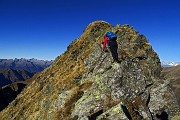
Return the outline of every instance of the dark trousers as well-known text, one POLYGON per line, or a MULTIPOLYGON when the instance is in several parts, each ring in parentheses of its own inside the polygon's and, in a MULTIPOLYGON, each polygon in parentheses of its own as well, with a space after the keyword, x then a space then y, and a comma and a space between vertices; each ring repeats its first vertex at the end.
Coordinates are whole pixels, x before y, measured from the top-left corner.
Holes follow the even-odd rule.
POLYGON ((117 51, 118 49, 118 45, 116 41, 110 41, 109 45, 112 56, 114 61, 118 61, 118 55, 117 51))

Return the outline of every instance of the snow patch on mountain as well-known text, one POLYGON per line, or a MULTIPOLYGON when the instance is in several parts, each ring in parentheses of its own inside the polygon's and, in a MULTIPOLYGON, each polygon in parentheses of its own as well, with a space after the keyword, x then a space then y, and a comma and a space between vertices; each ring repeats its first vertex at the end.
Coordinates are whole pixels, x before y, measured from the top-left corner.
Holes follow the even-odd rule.
POLYGON ((162 61, 161 64, 163 67, 170 67, 180 65, 180 62, 176 62, 168 61, 162 61))

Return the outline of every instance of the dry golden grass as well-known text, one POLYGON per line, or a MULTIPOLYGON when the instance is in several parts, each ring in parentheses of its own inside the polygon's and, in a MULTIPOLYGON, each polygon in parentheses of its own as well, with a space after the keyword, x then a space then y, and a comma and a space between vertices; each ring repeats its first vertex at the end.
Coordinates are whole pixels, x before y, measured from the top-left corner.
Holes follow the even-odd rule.
POLYGON ((133 120, 141 120, 142 118, 142 117, 138 111, 139 111, 139 107, 142 106, 146 109, 146 103, 139 97, 137 97, 132 100, 125 100, 124 103, 126 105, 129 112, 133 120))
POLYGON ((168 68, 164 68, 162 72, 162 76, 163 75, 168 78, 180 78, 180 65, 176 66, 168 68))
POLYGON ((60 108, 56 111, 54 119, 57 120, 72 120, 76 119, 76 117, 72 118, 69 116, 71 113, 73 107, 74 109, 74 106, 77 100, 81 98, 85 90, 86 90, 91 87, 93 82, 89 81, 86 81, 84 84, 76 86, 77 87, 72 88, 71 92, 70 97, 67 98, 65 104, 63 108, 60 108))
POLYGON ((71 110, 74 106, 75 102, 83 95, 83 91, 81 91, 80 92, 79 87, 74 88, 72 91, 73 91, 70 96, 70 97, 66 99, 65 107, 63 108, 61 108, 57 111, 55 116, 54 119, 61 120, 59 119, 66 120, 70 120, 71 119, 69 115, 71 114, 71 110))
MULTIPOLYGON (((175 94, 177 100, 180 106, 180 65, 179 65, 177 66, 176 66, 168 68, 163 68, 161 75, 165 77, 165 78, 170 80, 170 83, 171 87, 175 94)), ((166 94, 165 95, 168 97, 166 94)))
POLYGON ((106 94, 106 96, 104 100, 103 109, 103 111, 107 111, 108 110, 119 103, 120 101, 121 100, 115 101, 113 100, 111 94, 106 94))
MULTIPOLYGON (((0 118, 4 119, 11 118, 13 119, 18 118, 25 118, 25 115, 28 116, 32 115, 32 118, 36 116, 41 112, 43 119, 47 119, 47 115, 50 108, 44 109, 42 107, 42 103, 48 100, 51 102, 50 107, 56 101, 59 94, 64 90, 71 90, 70 96, 66 100, 64 108, 59 108, 56 112, 54 118, 57 119, 66 120, 73 119, 77 119, 77 117, 71 119, 69 116, 74 105, 78 99, 82 96, 84 91, 91 87, 93 81, 87 81, 83 84, 75 83, 74 80, 76 77, 81 76, 88 71, 88 68, 85 66, 84 61, 89 55, 93 50, 94 45, 98 43, 100 45, 103 40, 104 34, 112 28, 111 25, 106 23, 100 24, 97 22, 88 26, 82 36, 75 41, 68 47, 68 51, 56 58, 53 64, 42 72, 33 77, 32 83, 28 85, 28 86, 16 99, 12 104, 8 106, 8 108, 0 113, 0 118), (98 29, 101 28, 101 30, 98 29), (13 117, 10 116, 13 115, 13 117)), ((127 32, 124 34, 130 34, 129 38, 133 38, 137 36, 133 35, 135 31, 127 27, 118 26, 119 30, 127 32)), ((107 96, 106 100, 107 102, 106 107, 109 108, 117 104, 117 101, 112 101, 111 96, 107 96)), ((129 51, 125 51, 127 57, 129 51)), ((112 29, 116 31, 118 29, 112 29)), ((134 41, 129 41, 132 42, 134 41)))
POLYGON ((167 99, 171 99, 172 96, 171 93, 166 91, 165 93, 164 91, 163 97, 167 99))
MULTIPOLYGON (((80 38, 73 44, 69 50, 56 59, 55 63, 50 67, 44 71, 33 77, 34 81, 30 84, 28 88, 23 91, 23 93, 18 96, 16 100, 18 100, 16 104, 13 103, 13 104, 8 107, 8 109, 0 113, 1 118, 6 119, 4 118, 8 118, 9 114, 10 113, 14 115, 13 119, 16 116, 22 116, 22 119, 24 115, 21 115, 21 111, 18 109, 22 108, 26 114, 30 114, 37 113, 41 108, 40 101, 44 101, 44 97, 46 99, 45 95, 43 95, 48 88, 50 87, 53 89, 50 91, 48 91, 47 95, 51 93, 50 99, 52 103, 57 99, 58 93, 61 89, 65 88, 67 90, 77 86, 73 81, 75 77, 82 75, 82 74, 87 72, 87 70, 88 70, 84 64, 83 59, 78 61, 74 61, 74 57, 79 57, 84 56, 84 60, 92 50, 91 46, 90 48, 83 49, 83 55, 81 51, 81 53, 77 54, 77 56, 73 56, 72 53, 73 50, 78 50, 82 49, 81 43, 82 45, 85 41, 85 38, 83 39, 80 38), (41 98, 44 96, 43 100, 41 98), (53 75, 50 74, 54 73, 53 74, 53 75), (36 103, 38 104, 33 104, 36 103)), ((72 93, 71 97, 67 102, 67 104, 71 102, 74 103, 77 99, 77 94, 79 94, 84 90, 90 86, 90 83, 86 84, 84 84, 79 87, 78 88, 75 93, 72 93)), ((63 110, 66 113, 72 106, 63 110)), ((86 45, 89 46, 91 45, 86 45)))

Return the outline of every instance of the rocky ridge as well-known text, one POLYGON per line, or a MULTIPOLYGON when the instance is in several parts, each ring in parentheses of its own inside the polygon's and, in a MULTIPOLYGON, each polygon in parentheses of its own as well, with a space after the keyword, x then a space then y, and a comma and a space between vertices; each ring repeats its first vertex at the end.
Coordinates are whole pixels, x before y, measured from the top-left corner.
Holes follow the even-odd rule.
POLYGON ((126 120, 130 119, 135 120, 139 120, 143 119, 147 120, 151 120, 165 117, 171 119, 176 120, 180 117, 179 113, 180 111, 179 106, 174 96, 173 92, 169 87, 169 81, 161 77, 161 69, 162 71, 160 60, 156 52, 154 51, 144 35, 139 34, 134 28, 128 25, 117 25, 114 27, 110 24, 104 21, 96 21, 89 24, 80 37, 72 42, 68 47, 66 52, 56 58, 53 64, 38 75, 34 79, 14 101, 5 109, 0 114, 0 118, 4 119, 19 120, 23 119, 34 120, 48 120, 52 119, 71 120, 91 120, 95 119, 100 120, 106 119, 107 120, 126 120), (100 47, 104 34, 108 31, 112 31, 117 32, 117 39, 119 47, 118 52, 121 63, 112 63, 112 58, 110 52, 102 52, 100 47))

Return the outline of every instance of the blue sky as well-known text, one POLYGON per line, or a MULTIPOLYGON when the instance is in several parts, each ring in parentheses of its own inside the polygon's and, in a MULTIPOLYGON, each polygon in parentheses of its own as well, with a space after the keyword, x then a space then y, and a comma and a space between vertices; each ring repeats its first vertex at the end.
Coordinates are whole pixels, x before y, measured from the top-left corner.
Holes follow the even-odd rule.
POLYGON ((180 0, 0 0, 0 59, 19 58, 32 58, 48 60, 52 60, 54 59, 65 51, 67 47, 72 41, 80 36, 89 23, 98 20, 103 20, 108 22, 113 25, 120 24, 129 24, 135 28, 140 33, 145 35, 149 41, 153 48, 158 54, 162 62, 163 61, 180 61, 180 6, 180 0))

